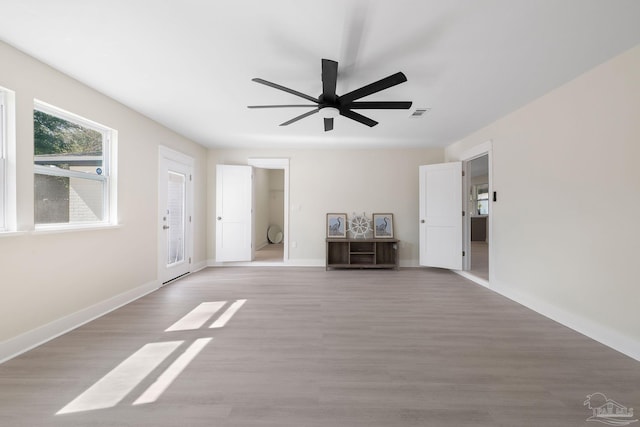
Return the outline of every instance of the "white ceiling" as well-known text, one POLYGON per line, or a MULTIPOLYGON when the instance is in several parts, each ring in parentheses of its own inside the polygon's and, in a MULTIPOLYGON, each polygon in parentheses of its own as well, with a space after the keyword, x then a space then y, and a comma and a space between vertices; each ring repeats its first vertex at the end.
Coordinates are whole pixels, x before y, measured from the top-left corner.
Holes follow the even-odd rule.
POLYGON ((640 43, 640 1, 634 0, 292 0, 0 0, 0 39, 12 45, 203 145, 214 147, 433 147, 446 145, 491 122, 612 57, 640 43), (325 133, 321 116, 313 115, 284 128, 277 125, 306 111, 299 109, 248 110, 246 105, 306 103, 303 99, 251 81, 256 76, 317 97, 321 92, 320 69, 321 57, 339 61, 338 95, 402 70, 409 81, 361 100, 414 101, 412 110, 359 110, 381 124, 371 128, 339 116, 332 132, 325 133), (429 107, 431 111, 419 120, 408 116, 417 107, 429 107))

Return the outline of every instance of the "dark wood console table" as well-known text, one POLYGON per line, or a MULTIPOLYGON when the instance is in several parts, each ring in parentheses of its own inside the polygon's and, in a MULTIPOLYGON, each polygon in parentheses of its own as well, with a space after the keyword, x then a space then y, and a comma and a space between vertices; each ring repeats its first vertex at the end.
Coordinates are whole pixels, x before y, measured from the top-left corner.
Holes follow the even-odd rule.
POLYGON ((399 240, 395 239, 340 239, 330 238, 326 240, 326 269, 333 268, 377 268, 398 269, 398 254, 399 240))

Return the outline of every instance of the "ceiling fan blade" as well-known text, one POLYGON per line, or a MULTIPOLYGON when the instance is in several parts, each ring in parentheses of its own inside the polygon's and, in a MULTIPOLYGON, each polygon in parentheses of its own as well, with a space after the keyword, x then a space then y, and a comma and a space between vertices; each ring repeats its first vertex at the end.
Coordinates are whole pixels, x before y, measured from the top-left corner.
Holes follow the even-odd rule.
POLYGON ((299 107, 304 107, 311 108, 309 107, 317 108, 317 105, 307 104, 291 104, 287 105, 257 105, 247 106, 247 108, 255 109, 256 108, 280 108, 299 107))
POLYGON ((343 105, 344 108, 353 109, 410 109, 413 102, 407 101, 374 101, 372 102, 352 102, 346 105, 343 105))
POLYGON ((324 130, 326 131, 324 132, 333 130, 334 120, 333 118, 324 118, 324 130))
POLYGON ((313 102, 318 103, 317 99, 311 96, 305 94, 286 87, 280 85, 272 82, 270 82, 260 78, 253 78, 252 81, 272 87, 283 91, 303 98, 313 102))
POLYGON ((321 109, 319 107, 315 109, 298 116, 292 119, 281 124, 279 125, 282 126, 286 126, 297 121, 316 113, 321 109))
POLYGON ((322 59, 322 82, 323 88, 322 99, 324 102, 333 103, 337 100, 336 91, 337 78, 338 62, 326 59, 322 59))
POLYGON ((344 116, 353 120, 357 121, 370 127, 372 127, 378 124, 378 122, 371 119, 367 117, 353 111, 346 109, 341 109, 340 111, 340 115, 344 116))
POLYGON ((407 81, 406 77, 401 71, 392 75, 343 95, 339 97, 341 104, 344 105, 349 104, 353 101, 394 86, 407 81))

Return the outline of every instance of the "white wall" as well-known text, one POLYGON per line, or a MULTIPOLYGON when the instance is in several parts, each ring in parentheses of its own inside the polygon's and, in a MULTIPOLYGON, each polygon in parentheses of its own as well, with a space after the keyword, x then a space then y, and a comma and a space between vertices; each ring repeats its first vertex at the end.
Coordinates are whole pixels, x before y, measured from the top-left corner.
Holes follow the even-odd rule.
MULTIPOLYGON (((16 92, 17 148, 17 207, 18 229, 22 233, 0 236, 0 360, 17 346, 12 345, 17 337, 56 322, 121 295, 134 295, 137 289, 151 289, 157 283, 157 212, 158 146, 162 144, 196 158, 195 170, 194 259, 197 266, 206 260, 206 202, 206 150, 137 113, 5 44, 0 42, 0 85, 16 92), (53 233, 34 232, 33 121, 33 98, 38 99, 116 129, 118 133, 118 212, 120 227, 100 230, 53 233)), ((29 346, 29 339, 19 341, 29 346)), ((47 330, 55 334, 55 326, 47 330)))
POLYGON ((636 267, 640 234, 640 169, 637 162, 640 157, 640 45, 448 147, 446 151, 448 160, 457 160, 469 148, 489 140, 493 140, 493 186, 499 200, 492 204, 493 241, 491 247, 491 286, 573 327, 640 359, 640 282, 636 267))
MULTIPOLYGON (((290 196, 289 239, 290 263, 301 265, 325 265, 326 214, 331 212, 352 214, 365 212, 370 218, 372 213, 393 213, 396 237, 401 240, 400 261, 402 266, 418 266, 418 165, 443 162, 444 149, 338 150, 237 150, 228 149, 224 150, 209 150, 209 170, 214 172, 216 164, 247 164, 247 158, 290 158, 290 196)), ((209 215, 209 231, 208 256, 210 260, 215 259, 215 227, 213 216, 209 215)), ((209 212, 215 212, 215 194, 209 192, 209 212)), ((208 188, 215 188, 215 173, 209 173, 208 188)))

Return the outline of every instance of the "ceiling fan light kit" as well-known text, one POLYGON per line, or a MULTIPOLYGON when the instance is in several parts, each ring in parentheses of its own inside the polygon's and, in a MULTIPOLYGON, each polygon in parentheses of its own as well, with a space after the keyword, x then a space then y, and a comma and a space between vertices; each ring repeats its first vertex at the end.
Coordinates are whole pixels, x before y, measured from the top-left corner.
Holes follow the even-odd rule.
POLYGON ((353 111, 355 109, 411 109, 412 101, 365 101, 357 102, 357 100, 405 82, 407 78, 403 73, 399 72, 340 96, 336 94, 338 62, 327 59, 322 59, 322 94, 317 98, 260 78, 254 78, 252 81, 286 92, 310 101, 315 104, 258 105, 248 106, 248 108, 292 108, 303 107, 314 108, 279 125, 286 126, 316 113, 320 112, 324 122, 324 131, 333 131, 334 118, 341 115, 370 127, 377 125, 377 121, 353 111))

